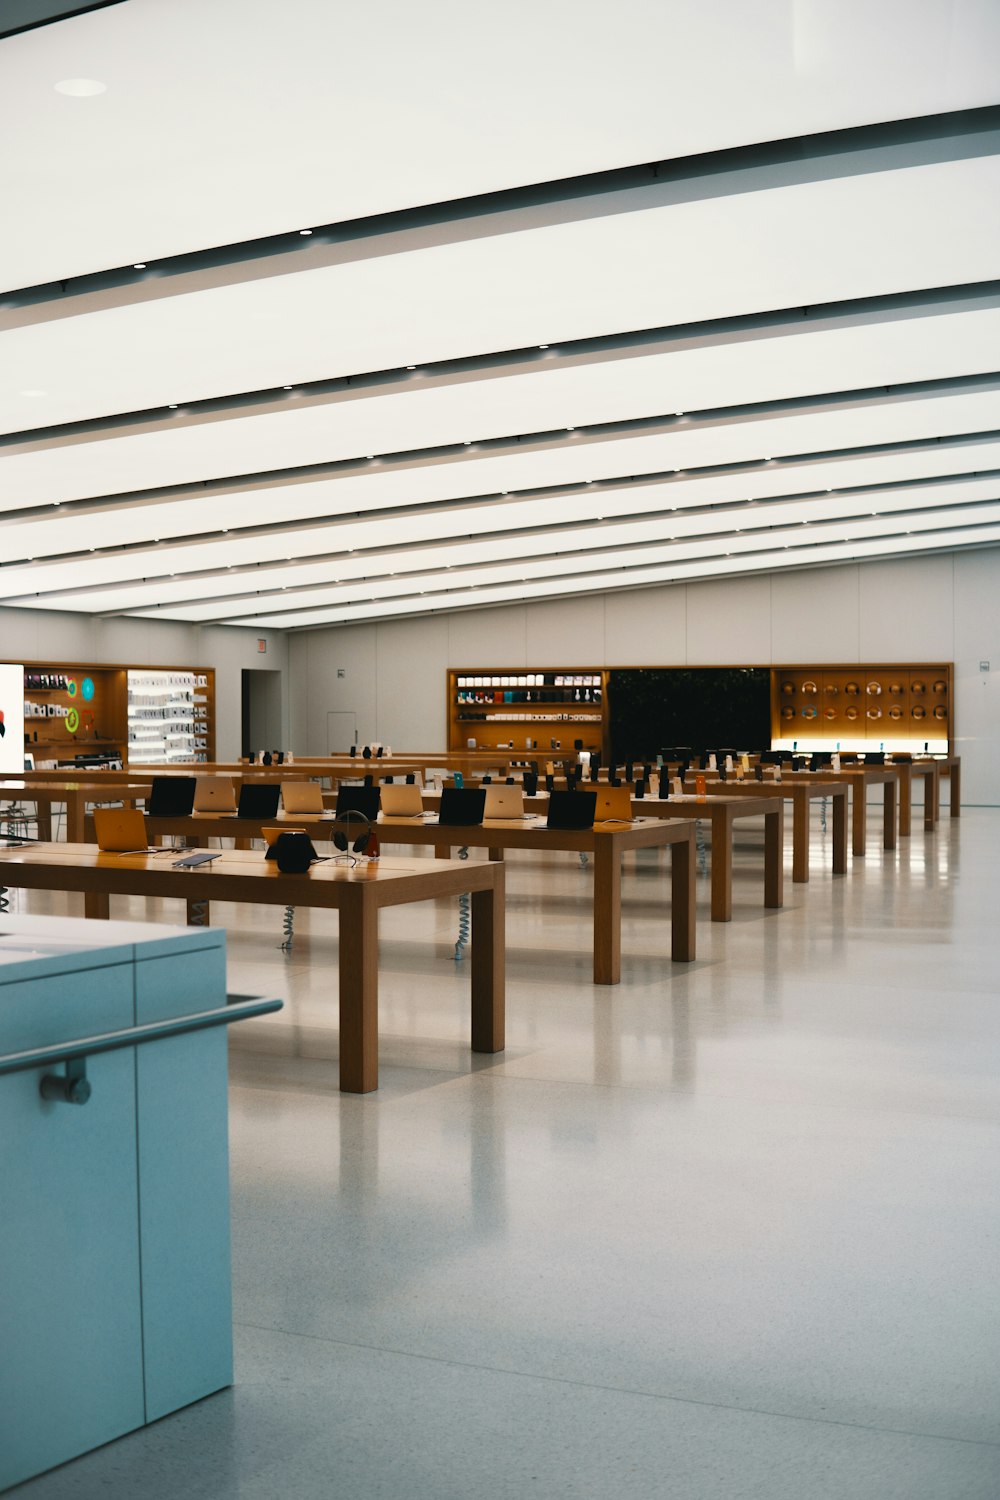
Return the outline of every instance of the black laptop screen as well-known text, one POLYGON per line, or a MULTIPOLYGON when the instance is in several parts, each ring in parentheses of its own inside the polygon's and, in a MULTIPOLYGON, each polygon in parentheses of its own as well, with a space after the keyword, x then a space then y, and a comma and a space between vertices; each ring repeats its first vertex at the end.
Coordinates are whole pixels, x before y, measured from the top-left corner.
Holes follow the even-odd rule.
POLYGON ((445 826, 476 826, 483 822, 486 797, 486 789, 445 787, 442 791, 439 818, 439 824, 445 826))
POLYGON ((340 817, 348 811, 358 812, 372 823, 378 818, 380 804, 380 790, 376 787, 341 785, 338 789, 336 808, 336 816, 340 817))
POLYGON ((240 818, 269 819, 277 816, 279 803, 280 783, 246 782, 241 785, 237 814, 240 818))
POLYGON ((152 783, 151 793, 146 809, 148 816, 175 816, 186 817, 192 813, 196 782, 196 777, 154 776, 152 783))
POLYGON ((586 830, 593 827, 597 798, 596 791, 578 791, 568 792, 554 791, 550 793, 547 823, 548 828, 567 830, 586 830))

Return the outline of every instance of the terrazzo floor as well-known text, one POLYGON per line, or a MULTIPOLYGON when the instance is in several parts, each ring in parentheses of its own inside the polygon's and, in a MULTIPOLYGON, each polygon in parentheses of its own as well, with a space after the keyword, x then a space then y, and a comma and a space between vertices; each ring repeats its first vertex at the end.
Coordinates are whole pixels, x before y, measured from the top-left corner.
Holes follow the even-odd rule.
MULTIPOLYGON (((10 1493, 26 1499, 375 1500, 648 1497, 702 1500, 994 1500, 1000 1493, 1000 1010, 996 940, 1000 810, 971 809, 886 853, 873 815, 867 856, 837 880, 817 821, 809 886, 786 883, 783 911, 764 911, 759 827, 739 827, 732 923, 708 922, 708 879, 699 878, 698 961, 670 964, 666 855, 643 852, 625 862, 622 985, 597 989, 590 980, 590 868, 570 855, 508 859, 507 1051, 491 1059, 468 1051, 468 961, 454 963, 455 902, 429 903, 382 914, 379 1093, 344 1097, 337 1092, 336 918, 301 909, 291 956, 280 953, 280 913, 219 905, 212 918, 228 927, 230 988, 284 997, 283 1013, 235 1029, 230 1048, 236 1386, 10 1493)), ((112 915, 183 921, 180 904, 116 900, 112 915)), ((16 908, 78 913, 79 898, 19 894, 16 908)))

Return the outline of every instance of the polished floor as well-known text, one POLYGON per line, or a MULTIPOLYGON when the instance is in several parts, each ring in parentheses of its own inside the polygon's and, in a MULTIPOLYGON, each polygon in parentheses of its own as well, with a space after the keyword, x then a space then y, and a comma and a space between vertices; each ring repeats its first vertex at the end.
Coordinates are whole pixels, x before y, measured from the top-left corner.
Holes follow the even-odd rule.
MULTIPOLYGON (((336 918, 299 911, 293 954, 280 953, 280 913, 227 906, 231 988, 285 996, 286 1010, 233 1036, 231 1104, 236 1386, 14 1492, 32 1500, 143 1496, 145 1500, 504 1500, 509 1497, 771 1500, 995 1500, 1000 1493, 1000 1009, 997 956, 999 810, 973 809, 884 853, 874 818, 867 857, 835 881, 819 825, 809 886, 787 885, 784 911, 763 911, 760 832, 740 830, 732 924, 709 924, 707 879, 701 878, 697 963, 670 965, 664 856, 642 854, 626 862, 623 984, 600 990, 590 983, 590 869, 566 854, 544 864, 516 855, 508 864, 508 1048, 494 1059, 468 1053, 468 962, 454 963, 455 903, 393 910, 382 921, 381 1090, 370 1097, 340 1096, 336 1082, 336 918)), ((27 909, 77 910, 76 898, 21 898, 27 909)), ((119 901, 115 916, 155 909, 119 901)))

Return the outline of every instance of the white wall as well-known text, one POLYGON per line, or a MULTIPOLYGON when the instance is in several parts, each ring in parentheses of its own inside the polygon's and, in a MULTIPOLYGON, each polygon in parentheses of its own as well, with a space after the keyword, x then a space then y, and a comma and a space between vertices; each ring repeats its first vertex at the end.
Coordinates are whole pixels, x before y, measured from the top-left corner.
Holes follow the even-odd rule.
POLYGON ((376 738, 403 749, 443 749, 447 738, 446 668, 647 665, 954 661, 956 750, 963 756, 963 795, 966 802, 1000 804, 1000 547, 985 551, 842 566, 427 617, 411 621, 330 628, 292 635, 289 640, 290 744, 301 753, 327 753, 327 712, 354 711, 360 740, 376 738), (991 660, 992 672, 980 673, 979 660, 991 660))
POLYGON ((241 752, 242 668, 278 667, 282 672, 283 728, 288 722, 287 638, 280 632, 193 626, 163 621, 122 618, 104 620, 76 614, 0 608, 0 658, 11 661, 119 663, 140 666, 170 665, 215 667, 216 674, 216 756, 221 760, 238 759, 241 752), (258 653, 257 639, 267 640, 267 653, 258 653))

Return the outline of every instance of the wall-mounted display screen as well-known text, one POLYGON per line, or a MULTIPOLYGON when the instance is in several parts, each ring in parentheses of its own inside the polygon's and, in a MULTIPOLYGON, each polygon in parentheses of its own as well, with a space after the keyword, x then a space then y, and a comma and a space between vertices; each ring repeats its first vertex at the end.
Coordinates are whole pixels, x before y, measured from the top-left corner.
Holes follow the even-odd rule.
POLYGON ((612 758, 617 762, 650 759, 666 747, 689 746, 696 748, 736 747, 740 750, 766 748, 771 741, 770 712, 771 674, 768 668, 743 667, 705 668, 651 667, 613 669, 609 675, 608 694, 611 729, 612 758))
POLYGON ((2 664, 0 668, 0 774, 20 774, 24 768, 24 665, 2 664))

